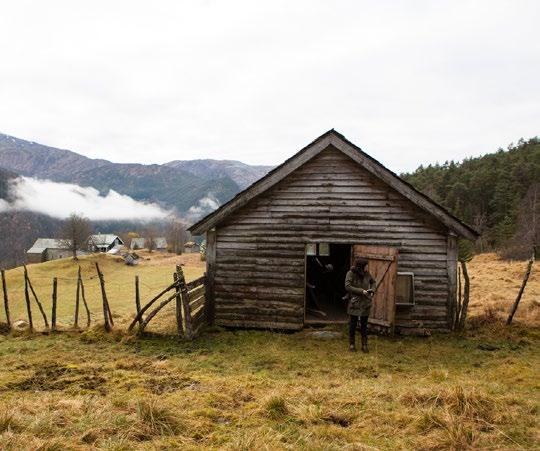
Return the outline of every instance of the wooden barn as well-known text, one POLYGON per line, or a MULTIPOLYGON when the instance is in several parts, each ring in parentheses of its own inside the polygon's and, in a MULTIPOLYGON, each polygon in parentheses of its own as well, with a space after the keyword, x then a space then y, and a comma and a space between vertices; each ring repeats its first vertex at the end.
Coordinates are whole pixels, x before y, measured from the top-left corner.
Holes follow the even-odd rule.
POLYGON ((209 314, 210 321, 223 326, 287 329, 301 329, 307 324, 341 323, 347 321, 344 277, 356 255, 369 259, 369 270, 379 285, 374 301, 369 323, 390 331, 411 332, 448 329, 456 302, 457 280, 457 237, 475 240, 478 234, 431 199, 414 188, 334 130, 330 130, 215 211, 189 228, 193 235, 206 234, 209 314))

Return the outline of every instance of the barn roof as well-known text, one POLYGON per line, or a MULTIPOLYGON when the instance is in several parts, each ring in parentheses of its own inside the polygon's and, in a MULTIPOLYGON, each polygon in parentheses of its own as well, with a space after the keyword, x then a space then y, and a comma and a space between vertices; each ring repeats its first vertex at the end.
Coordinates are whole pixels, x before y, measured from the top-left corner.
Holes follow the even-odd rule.
POLYGON ((118 238, 123 245, 123 241, 116 235, 112 234, 94 234, 89 237, 88 241, 92 243, 93 245, 98 246, 108 246, 111 244, 118 238))
POLYGON ((216 226, 229 216, 254 198, 272 187, 331 145, 351 158, 374 176, 398 192, 413 203, 434 217, 456 234, 465 238, 475 240, 479 235, 477 231, 454 216, 450 212, 407 182, 356 146, 335 130, 331 129, 319 137, 290 158, 216 210, 193 225, 188 230, 194 234, 200 234, 216 226))
POLYGON ((67 249, 67 245, 66 241, 56 239, 48 238, 38 238, 33 245, 27 252, 28 254, 41 253, 47 249, 67 249))

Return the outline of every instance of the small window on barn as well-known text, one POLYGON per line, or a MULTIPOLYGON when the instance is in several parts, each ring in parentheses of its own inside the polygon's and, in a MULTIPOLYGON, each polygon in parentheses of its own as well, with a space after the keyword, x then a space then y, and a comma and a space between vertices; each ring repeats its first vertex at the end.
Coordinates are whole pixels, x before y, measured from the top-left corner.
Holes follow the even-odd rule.
POLYGON ((306 255, 309 256, 329 256, 330 254, 330 247, 329 243, 307 243, 306 246, 306 255))
POLYGON ((414 305, 414 274, 411 272, 398 272, 396 280, 396 305, 414 305))
POLYGON ((318 255, 323 256, 329 256, 330 254, 330 247, 328 243, 319 243, 318 246, 318 255))

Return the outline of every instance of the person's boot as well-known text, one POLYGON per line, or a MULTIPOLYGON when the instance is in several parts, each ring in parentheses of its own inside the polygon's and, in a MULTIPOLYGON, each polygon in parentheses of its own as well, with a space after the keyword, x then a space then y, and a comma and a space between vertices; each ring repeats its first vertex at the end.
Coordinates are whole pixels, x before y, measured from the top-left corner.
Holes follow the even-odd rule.
POLYGON ((350 339, 349 342, 349 351, 352 352, 356 352, 355 340, 354 339, 350 339))
POLYGON ((369 352, 368 345, 368 339, 367 335, 361 337, 362 347, 362 352, 367 353, 369 352))

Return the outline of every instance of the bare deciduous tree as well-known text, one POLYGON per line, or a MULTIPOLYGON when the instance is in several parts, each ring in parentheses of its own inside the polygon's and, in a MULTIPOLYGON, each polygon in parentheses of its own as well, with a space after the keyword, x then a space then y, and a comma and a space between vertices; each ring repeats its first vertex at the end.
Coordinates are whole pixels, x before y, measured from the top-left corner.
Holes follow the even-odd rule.
POLYGON ((187 235, 184 225, 179 219, 175 217, 171 217, 167 229, 167 240, 170 248, 172 252, 179 255, 183 253, 184 249, 184 245, 186 241, 187 235))
POLYGON ((147 248, 149 252, 152 252, 156 247, 156 241, 157 233, 155 228, 151 226, 150 226, 145 229, 144 235, 146 248, 147 248))
POLYGON ((73 259, 77 261, 77 251, 83 249, 87 243, 86 241, 92 232, 91 222, 84 216, 73 213, 63 222, 60 232, 61 242, 64 247, 72 252, 73 259))

